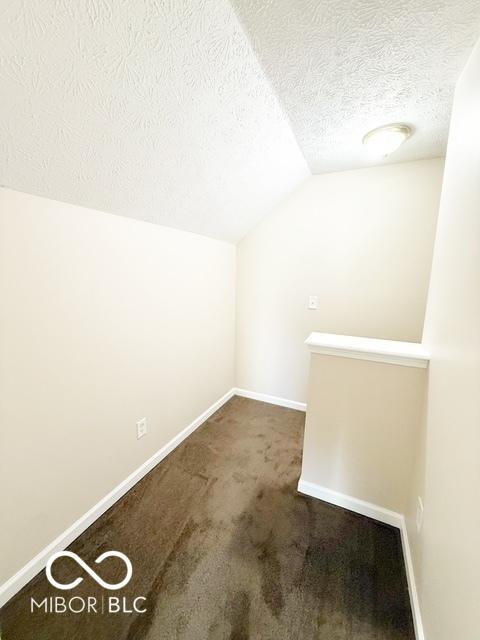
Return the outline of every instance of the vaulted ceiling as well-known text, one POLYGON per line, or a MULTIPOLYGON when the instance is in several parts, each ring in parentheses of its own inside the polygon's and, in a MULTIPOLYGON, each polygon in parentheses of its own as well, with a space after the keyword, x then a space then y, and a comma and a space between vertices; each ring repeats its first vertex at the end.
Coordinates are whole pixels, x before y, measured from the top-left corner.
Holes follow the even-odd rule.
POLYGON ((389 121, 408 121, 417 132, 389 161, 396 161, 440 155, 444 152, 454 82, 479 32, 480 4, 477 0, 294 0, 142 0, 132 3, 125 0, 9 0, 0 6, 0 183, 6 187, 236 242, 312 171, 319 172, 369 165, 360 145, 364 132, 389 121))
POLYGON ((440 156, 445 152, 454 85, 480 32, 480 0, 290 0, 233 0, 237 13, 253 44, 255 51, 281 102, 312 172, 319 173, 365 166, 379 161, 365 157, 362 136, 373 128, 394 122, 407 122, 416 132, 388 161, 393 162, 440 156))
POLYGON ((229 3, 225 0, 114 0, 9 0, 0 7, 0 90, 0 184, 14 189, 234 241, 241 237, 281 198, 308 175, 308 169, 287 120, 229 3))

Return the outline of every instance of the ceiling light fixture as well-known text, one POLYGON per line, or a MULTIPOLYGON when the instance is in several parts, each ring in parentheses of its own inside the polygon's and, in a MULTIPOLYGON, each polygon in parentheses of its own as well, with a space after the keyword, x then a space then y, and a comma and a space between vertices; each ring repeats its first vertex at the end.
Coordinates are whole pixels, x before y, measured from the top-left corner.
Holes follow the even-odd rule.
POLYGON ((400 123, 396 123, 379 127, 367 133, 363 138, 363 143, 371 154, 378 157, 386 157, 394 151, 406 140, 412 135, 412 128, 408 125, 400 123))

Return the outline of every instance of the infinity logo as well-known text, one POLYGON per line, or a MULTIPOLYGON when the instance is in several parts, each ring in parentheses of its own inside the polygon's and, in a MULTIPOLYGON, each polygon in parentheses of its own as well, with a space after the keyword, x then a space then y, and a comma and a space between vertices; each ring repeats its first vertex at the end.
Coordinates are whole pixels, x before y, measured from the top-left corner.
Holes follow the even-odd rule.
POLYGON ((70 583, 66 584, 60 583, 53 578, 51 570, 53 563, 60 557, 70 557, 78 564, 100 585, 104 588, 110 590, 116 590, 122 588, 130 581, 133 572, 132 565, 128 557, 123 553, 116 551, 108 551, 101 554, 95 561, 96 565, 100 563, 105 559, 113 556, 121 558, 125 563, 127 570, 125 578, 120 583, 111 584, 106 582, 94 571, 75 553, 68 551, 61 551, 52 555, 49 559, 46 566, 46 574, 49 581, 54 587, 63 590, 73 589, 84 579, 80 576, 70 583))

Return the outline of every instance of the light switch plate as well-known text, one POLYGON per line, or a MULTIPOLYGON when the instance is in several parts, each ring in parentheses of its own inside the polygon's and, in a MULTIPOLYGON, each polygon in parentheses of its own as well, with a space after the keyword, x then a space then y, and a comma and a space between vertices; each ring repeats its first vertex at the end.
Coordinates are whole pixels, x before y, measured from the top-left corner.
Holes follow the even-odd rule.
POLYGON ((310 295, 308 299, 308 309, 313 310, 319 309, 318 308, 318 297, 314 295, 310 295))

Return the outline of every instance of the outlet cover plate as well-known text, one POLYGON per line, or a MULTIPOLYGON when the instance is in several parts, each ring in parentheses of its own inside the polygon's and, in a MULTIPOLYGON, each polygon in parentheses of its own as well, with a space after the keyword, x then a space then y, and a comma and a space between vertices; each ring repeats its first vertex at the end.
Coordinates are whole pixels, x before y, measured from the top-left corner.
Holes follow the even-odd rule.
POLYGON ((418 534, 421 530, 423 523, 423 518, 424 510, 422 498, 418 495, 417 502, 416 521, 416 525, 418 534))
POLYGON ((145 418, 140 419, 142 420, 137 421, 136 425, 137 427, 137 439, 139 439, 146 435, 147 431, 147 419, 145 418))

